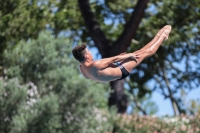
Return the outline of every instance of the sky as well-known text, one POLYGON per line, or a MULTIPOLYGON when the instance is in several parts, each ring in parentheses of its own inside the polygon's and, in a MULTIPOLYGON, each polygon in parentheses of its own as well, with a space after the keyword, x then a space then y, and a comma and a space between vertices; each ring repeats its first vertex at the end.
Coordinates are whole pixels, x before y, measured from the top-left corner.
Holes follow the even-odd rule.
MULTIPOLYGON (((173 109, 171 103, 169 99, 164 99, 164 97, 160 94, 157 92, 153 92, 151 100, 156 103, 156 104, 158 107, 158 112, 154 115, 160 116, 164 116, 168 115, 169 116, 173 116, 174 114, 173 109)), ((195 101, 198 98, 200 98, 200 88, 196 89, 195 89, 191 91, 186 95, 186 99, 187 101, 190 100, 194 99, 195 101)), ((97 48, 93 47, 94 48, 89 48, 89 49, 91 52, 95 60, 101 59, 101 55, 98 54, 98 52, 97 48)), ((148 84, 149 86, 153 86, 154 83, 153 82, 149 82, 148 84)), ((128 113, 131 109, 132 108, 128 108, 128 113)))
MULTIPOLYGON (((164 97, 160 94, 158 92, 154 92, 152 96, 152 101, 154 101, 158 106, 159 110, 156 114, 156 115, 161 116, 169 115, 170 116, 174 115, 173 110, 171 103, 169 99, 164 99, 164 97)), ((200 98, 200 88, 193 90, 188 93, 186 97, 187 100, 191 100, 192 99, 197 100, 195 99, 200 98)))

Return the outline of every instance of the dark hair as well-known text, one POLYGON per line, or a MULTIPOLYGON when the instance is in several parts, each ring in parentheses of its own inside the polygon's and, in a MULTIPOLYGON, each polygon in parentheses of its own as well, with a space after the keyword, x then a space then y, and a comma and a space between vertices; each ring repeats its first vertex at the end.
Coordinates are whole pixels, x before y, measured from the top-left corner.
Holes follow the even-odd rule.
POLYGON ((81 44, 83 45, 77 46, 72 50, 72 51, 74 58, 80 62, 84 61, 84 51, 86 47, 86 44, 81 44))

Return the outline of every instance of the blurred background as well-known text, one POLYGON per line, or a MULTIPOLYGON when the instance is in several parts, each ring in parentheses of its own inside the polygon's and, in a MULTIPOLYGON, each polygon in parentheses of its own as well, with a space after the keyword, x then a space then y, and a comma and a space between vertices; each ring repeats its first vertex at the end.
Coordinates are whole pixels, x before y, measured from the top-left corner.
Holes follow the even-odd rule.
POLYGON ((154 0, 67 0, 0 0, 0 117, 0 133, 116 133, 167 132, 196 133, 200 132, 200 89, 199 87, 200 77, 200 4, 198 0, 170 0, 166 1, 154 0), (117 55, 124 52, 132 52, 141 48, 151 40, 161 28, 168 24, 172 26, 172 30, 167 41, 164 41, 155 55, 145 60, 131 72, 130 76, 123 80, 106 83, 98 83, 84 78, 79 71, 78 67, 79 63, 73 58, 71 51, 74 47, 84 42, 88 44, 88 47, 96 60, 117 55))

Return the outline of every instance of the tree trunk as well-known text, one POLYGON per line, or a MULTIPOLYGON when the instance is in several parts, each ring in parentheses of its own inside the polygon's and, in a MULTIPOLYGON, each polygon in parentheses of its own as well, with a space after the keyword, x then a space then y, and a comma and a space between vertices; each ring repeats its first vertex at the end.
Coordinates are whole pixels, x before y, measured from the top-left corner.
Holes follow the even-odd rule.
POLYGON ((110 109, 112 106, 116 106, 119 114, 120 112, 121 114, 125 113, 128 105, 128 101, 127 96, 128 95, 124 94, 124 80, 116 80, 118 81, 114 81, 110 82, 110 84, 112 91, 110 94, 109 100, 108 101, 108 105, 110 109))
POLYGON ((3 54, 5 47, 6 49, 6 43, 5 45, 6 39, 5 38, 0 36, 0 77, 3 76, 3 54))

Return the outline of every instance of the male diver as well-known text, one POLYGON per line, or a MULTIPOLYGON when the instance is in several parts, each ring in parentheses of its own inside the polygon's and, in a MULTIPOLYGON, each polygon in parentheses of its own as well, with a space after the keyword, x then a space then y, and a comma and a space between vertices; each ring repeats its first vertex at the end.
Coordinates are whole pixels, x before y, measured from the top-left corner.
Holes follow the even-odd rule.
POLYGON ((151 56, 155 54, 157 50, 162 43, 163 41, 168 39, 168 36, 171 30, 171 26, 170 25, 166 25, 161 29, 151 41, 142 48, 132 53, 125 53, 112 57, 108 58, 104 58, 100 60, 93 60, 93 58, 91 52, 86 48, 86 44, 83 44, 79 46, 76 46, 72 51, 74 58, 80 62, 80 70, 85 78, 93 80, 99 82, 106 82, 124 79, 125 78, 129 75, 132 70, 146 58, 151 56), (116 62, 120 62, 120 65, 116 65, 113 63, 118 63, 116 62))

